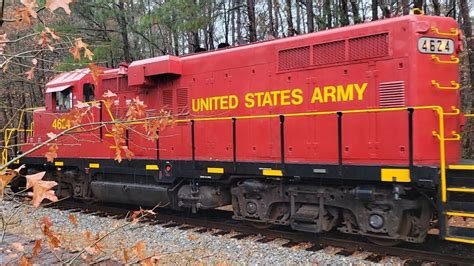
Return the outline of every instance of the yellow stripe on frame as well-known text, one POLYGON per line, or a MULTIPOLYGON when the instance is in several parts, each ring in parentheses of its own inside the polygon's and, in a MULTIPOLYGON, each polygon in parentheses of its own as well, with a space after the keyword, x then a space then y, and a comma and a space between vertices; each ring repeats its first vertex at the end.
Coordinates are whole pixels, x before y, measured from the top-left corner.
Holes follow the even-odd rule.
POLYGON ((450 165, 449 164, 448 169, 455 170, 474 170, 474 165, 450 165))
POLYGON ((408 169, 394 169, 382 168, 381 171, 381 181, 384 182, 409 182, 411 181, 410 174, 410 170, 408 169))
POLYGON ((474 244, 474 239, 467 239, 451 237, 445 237, 445 240, 449 241, 458 242, 469 244, 474 244))
POLYGON ((158 165, 146 165, 146 170, 159 170, 159 169, 158 165))
POLYGON ((207 167, 207 172, 213 174, 223 174, 224 172, 224 168, 215 168, 209 167, 208 169, 207 167))
POLYGON ((100 164, 98 163, 90 163, 89 166, 89 168, 97 169, 100 168, 100 164))
POLYGON ((265 168, 262 172, 263 175, 268 176, 283 176, 283 174, 281 170, 266 169, 265 168))
POLYGON ((64 166, 64 162, 61 161, 57 161, 53 164, 56 166, 64 166))

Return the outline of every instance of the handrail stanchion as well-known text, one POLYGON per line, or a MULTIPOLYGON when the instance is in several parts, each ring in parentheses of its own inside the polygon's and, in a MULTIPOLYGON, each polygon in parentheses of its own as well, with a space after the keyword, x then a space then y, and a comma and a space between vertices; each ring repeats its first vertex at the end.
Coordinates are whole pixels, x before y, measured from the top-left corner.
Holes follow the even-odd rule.
POLYGON ((338 122, 337 120, 338 130, 338 156, 339 172, 339 176, 342 177, 343 177, 343 170, 342 147, 342 117, 343 113, 339 111, 337 112, 337 116, 338 122))
POLYGON ((193 167, 196 168, 195 159, 195 121, 193 120, 191 120, 191 139, 192 157, 193 167))
POLYGON ((284 126, 285 118, 284 114, 279 116, 280 120, 280 142, 281 158, 282 170, 285 170, 285 151, 284 126))
POLYGON ((159 133, 160 133, 158 129, 156 132, 156 133, 158 137, 156 139, 156 160, 160 160, 160 140, 159 133))
POLYGON ((410 107, 410 108, 407 109, 408 113, 408 156, 409 162, 410 176, 412 173, 414 164, 413 160, 413 117, 414 109, 410 107))
POLYGON ((236 161, 236 120, 238 120, 234 117, 232 117, 232 141, 233 149, 232 147, 233 153, 233 158, 234 170, 235 172, 237 168, 236 161))
MULTIPOLYGON (((103 122, 103 103, 104 102, 100 101, 99 114, 100 123, 101 122, 103 122)), ((103 127, 104 126, 100 125, 99 130, 100 138, 101 143, 103 139, 103 127)))

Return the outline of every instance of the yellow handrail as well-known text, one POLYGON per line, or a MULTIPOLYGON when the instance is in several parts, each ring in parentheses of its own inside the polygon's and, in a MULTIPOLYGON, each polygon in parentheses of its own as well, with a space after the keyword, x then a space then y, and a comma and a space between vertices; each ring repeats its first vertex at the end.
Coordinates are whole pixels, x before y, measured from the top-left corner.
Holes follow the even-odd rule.
POLYGON ((459 34, 459 33, 458 29, 454 28, 450 28, 450 32, 442 32, 435 26, 431 26, 431 30, 437 34, 439 35, 450 36, 458 36, 459 34))
POLYGON ((432 80, 432 85, 439 89, 444 90, 458 90, 460 88, 460 84, 455 81, 451 81, 451 85, 453 86, 441 86, 440 83, 439 83, 434 80, 432 80))
POLYGON ((454 111, 451 113, 444 113, 445 116, 452 115, 459 115, 461 113, 460 109, 456 108, 455 106, 451 106, 451 109, 454 111))
MULTIPOLYGON (((451 138, 444 138, 445 141, 456 141, 461 139, 460 133, 459 135, 456 131, 451 131, 451 134, 454 136, 451 138)), ((440 138, 440 134, 435 131, 432 131, 432 135, 438 138, 439 140, 440 138)))
POLYGON ((444 64, 458 64, 460 61, 461 60, 457 57, 453 55, 450 56, 450 60, 449 61, 445 60, 441 60, 439 56, 435 55, 432 55, 432 60, 436 61, 437 63, 444 64))

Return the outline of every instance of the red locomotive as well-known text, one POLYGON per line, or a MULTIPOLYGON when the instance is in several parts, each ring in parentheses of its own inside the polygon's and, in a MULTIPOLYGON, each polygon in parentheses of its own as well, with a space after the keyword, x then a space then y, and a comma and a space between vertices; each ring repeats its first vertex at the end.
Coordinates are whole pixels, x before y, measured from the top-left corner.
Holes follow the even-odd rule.
POLYGON ((463 47, 456 21, 450 18, 411 15, 298 36, 179 57, 165 56, 136 61, 116 69, 105 70, 96 86, 89 70, 78 70, 62 74, 46 85, 46 108, 34 111, 34 133, 28 137, 24 152, 47 139, 47 132, 60 132, 69 126, 60 116, 80 101, 95 101, 109 90, 118 95, 109 111, 102 106, 94 111, 96 121, 106 122, 123 113, 130 101, 137 96, 148 106, 147 112, 156 115, 163 109, 173 113, 177 126, 164 129, 157 141, 148 141, 139 129, 127 131, 126 145, 135 155, 131 161, 115 162, 107 127, 64 138, 54 164, 46 163, 46 147, 20 159, 32 172, 46 169, 50 178, 59 181, 58 193, 84 199, 153 206, 160 203, 176 209, 209 209, 232 204, 235 219, 267 225, 276 224, 288 225, 297 231, 320 232, 335 229, 346 233, 366 235, 379 243, 398 241, 422 242, 435 221, 441 238, 474 244, 474 229, 450 226, 447 222, 450 216, 474 217, 474 201, 463 194, 474 192, 472 161, 461 163, 459 137, 464 115, 459 110, 459 83, 458 54, 463 47))

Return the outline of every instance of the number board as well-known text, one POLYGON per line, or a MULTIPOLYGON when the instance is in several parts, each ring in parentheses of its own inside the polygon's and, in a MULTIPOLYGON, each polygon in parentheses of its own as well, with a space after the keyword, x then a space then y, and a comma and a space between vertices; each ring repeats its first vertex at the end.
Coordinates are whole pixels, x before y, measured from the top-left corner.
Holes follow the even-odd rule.
POLYGON ((418 49, 421 53, 440 54, 452 54, 454 51, 454 41, 450 39, 421 37, 418 41, 418 49))

